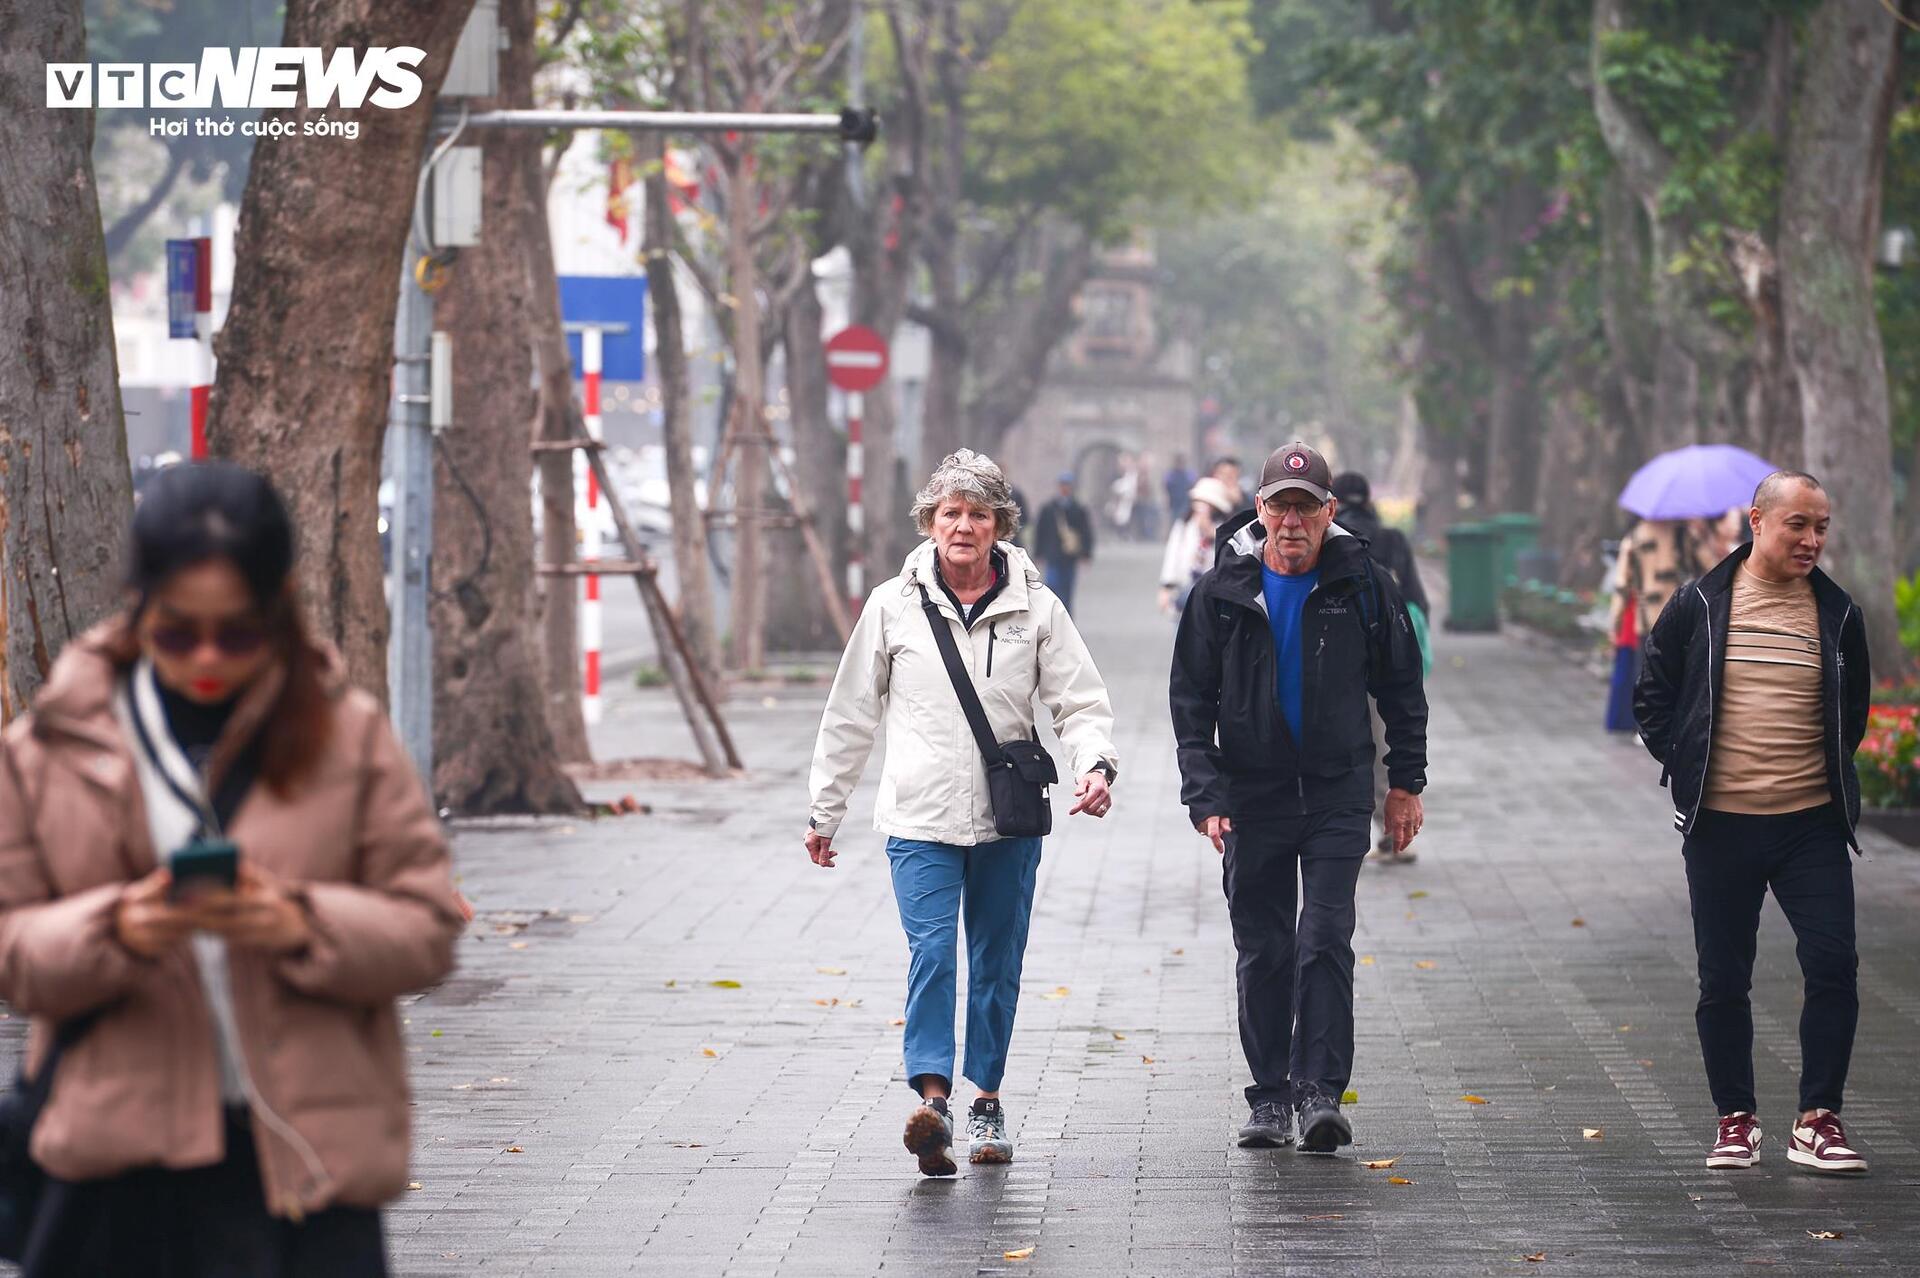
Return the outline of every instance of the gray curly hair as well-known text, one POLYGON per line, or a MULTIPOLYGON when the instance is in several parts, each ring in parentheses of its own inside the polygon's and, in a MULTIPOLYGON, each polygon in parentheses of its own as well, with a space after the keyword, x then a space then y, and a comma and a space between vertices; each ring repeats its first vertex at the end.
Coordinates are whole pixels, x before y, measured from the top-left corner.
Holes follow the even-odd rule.
POLYGON ((934 514, 945 500, 956 496, 995 515, 995 540, 1010 540, 1018 529, 1020 517, 1011 486, 998 466, 988 457, 963 448, 944 458, 915 497, 910 514, 916 528, 923 536, 930 533, 934 514))

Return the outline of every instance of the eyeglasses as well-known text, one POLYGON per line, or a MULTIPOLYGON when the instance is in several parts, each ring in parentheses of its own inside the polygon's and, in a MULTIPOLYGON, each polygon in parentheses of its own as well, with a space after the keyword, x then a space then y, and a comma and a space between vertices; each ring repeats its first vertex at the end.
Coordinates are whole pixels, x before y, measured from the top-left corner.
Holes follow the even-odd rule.
POLYGON ((205 642, 211 642, 223 656, 242 657, 256 653, 267 641, 268 631, 261 625, 245 622, 224 622, 212 625, 202 625, 183 622, 154 624, 150 632, 152 642, 157 649, 171 656, 182 657, 191 655, 205 642))
POLYGON ((1290 514, 1305 522, 1317 516, 1325 509, 1326 503, 1312 499, 1283 501, 1277 498, 1270 498, 1264 504, 1264 509, 1270 514, 1276 517, 1283 517, 1290 514))

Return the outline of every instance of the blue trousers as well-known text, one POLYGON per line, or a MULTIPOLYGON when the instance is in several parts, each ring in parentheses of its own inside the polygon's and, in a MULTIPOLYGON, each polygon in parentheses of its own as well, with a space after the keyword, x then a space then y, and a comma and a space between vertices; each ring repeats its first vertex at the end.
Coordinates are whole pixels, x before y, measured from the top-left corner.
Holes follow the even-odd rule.
POLYGON ((1063 606, 1071 613, 1079 563, 1077 559, 1050 559, 1045 562, 1043 574, 1046 586, 1061 600, 1063 606))
POLYGON ((951 1085, 955 1055, 958 920, 964 910, 969 969, 964 1075, 983 1091, 997 1091, 1003 1077, 1014 1020, 1041 847, 1040 838, 1000 840, 970 847, 889 837, 887 849, 899 912, 909 942, 910 958, 904 1049, 907 1078, 918 1089, 920 1077, 931 1075, 951 1085))

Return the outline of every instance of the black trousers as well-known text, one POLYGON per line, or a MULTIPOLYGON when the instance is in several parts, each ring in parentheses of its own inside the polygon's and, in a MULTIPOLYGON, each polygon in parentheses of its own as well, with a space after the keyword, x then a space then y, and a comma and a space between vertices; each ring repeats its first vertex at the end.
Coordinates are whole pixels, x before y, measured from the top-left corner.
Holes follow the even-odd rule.
POLYGON ((1295 1101, 1295 1084, 1316 1084, 1337 1102, 1351 1079, 1354 1045, 1353 980, 1356 883, 1370 842, 1370 808, 1364 804, 1308 814, 1235 816, 1233 832, 1226 837, 1223 872, 1236 951, 1240 1038, 1255 1082, 1245 1090, 1249 1103, 1295 1101))
POLYGON ((1847 831, 1835 807, 1829 805, 1773 817, 1702 811, 1684 849, 1695 934, 1701 994, 1695 1016, 1711 1093, 1720 1114, 1756 1110, 1750 992, 1760 913, 1769 887, 1792 927, 1805 986, 1799 1033, 1802 1058, 1800 1109, 1841 1109, 1858 1017, 1854 889, 1847 831))
POLYGON ((376 1210, 338 1207, 315 1213, 297 1224, 268 1215, 253 1139, 244 1114, 233 1114, 227 1121, 227 1157, 215 1166, 183 1171, 144 1169, 101 1180, 82 1182, 50 1181, 43 1194, 22 1267, 23 1278, 317 1278, 385 1278, 387 1271, 381 1216, 376 1210))

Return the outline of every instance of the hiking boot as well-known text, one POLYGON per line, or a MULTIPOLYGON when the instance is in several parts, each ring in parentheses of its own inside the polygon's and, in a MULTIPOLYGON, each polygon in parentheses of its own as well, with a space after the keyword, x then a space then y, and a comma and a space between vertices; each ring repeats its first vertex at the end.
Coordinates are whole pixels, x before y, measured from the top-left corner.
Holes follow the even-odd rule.
POLYGON ((1013 1145, 1007 1134, 1006 1120, 1003 1107, 998 1099, 978 1098, 974 1102, 969 1115, 968 1132, 970 1147, 970 1162, 974 1164, 1004 1164, 1012 1161, 1013 1145))
POLYGON ((953 1124, 945 1098, 936 1098, 925 1102, 910 1115, 905 1130, 904 1141, 906 1148, 918 1158, 920 1171, 926 1176, 951 1176, 956 1174, 957 1168, 949 1153, 953 1138, 953 1124))
POLYGON ((1820 1110, 1809 1124, 1796 1121, 1792 1129, 1788 1157, 1790 1161, 1805 1170, 1821 1174, 1863 1174, 1869 1169, 1866 1160, 1851 1148, 1838 1115, 1829 1110, 1820 1110))
POLYGON ((1330 1154, 1340 1147, 1350 1144, 1352 1139, 1352 1126, 1341 1112, 1338 1102, 1317 1086, 1307 1085, 1299 1090, 1298 1111, 1299 1129, 1298 1150, 1309 1153, 1330 1154))
POLYGON ((1709 1152, 1706 1164, 1709 1169, 1737 1169, 1753 1167, 1758 1161, 1758 1150, 1763 1134, 1754 1113, 1742 1111, 1720 1117, 1717 1138, 1709 1152))
POLYGON ((1283 1148, 1293 1143, 1292 1114, 1287 1105, 1274 1101, 1259 1101, 1252 1104, 1250 1118, 1239 1130, 1238 1143, 1242 1148, 1283 1148))

